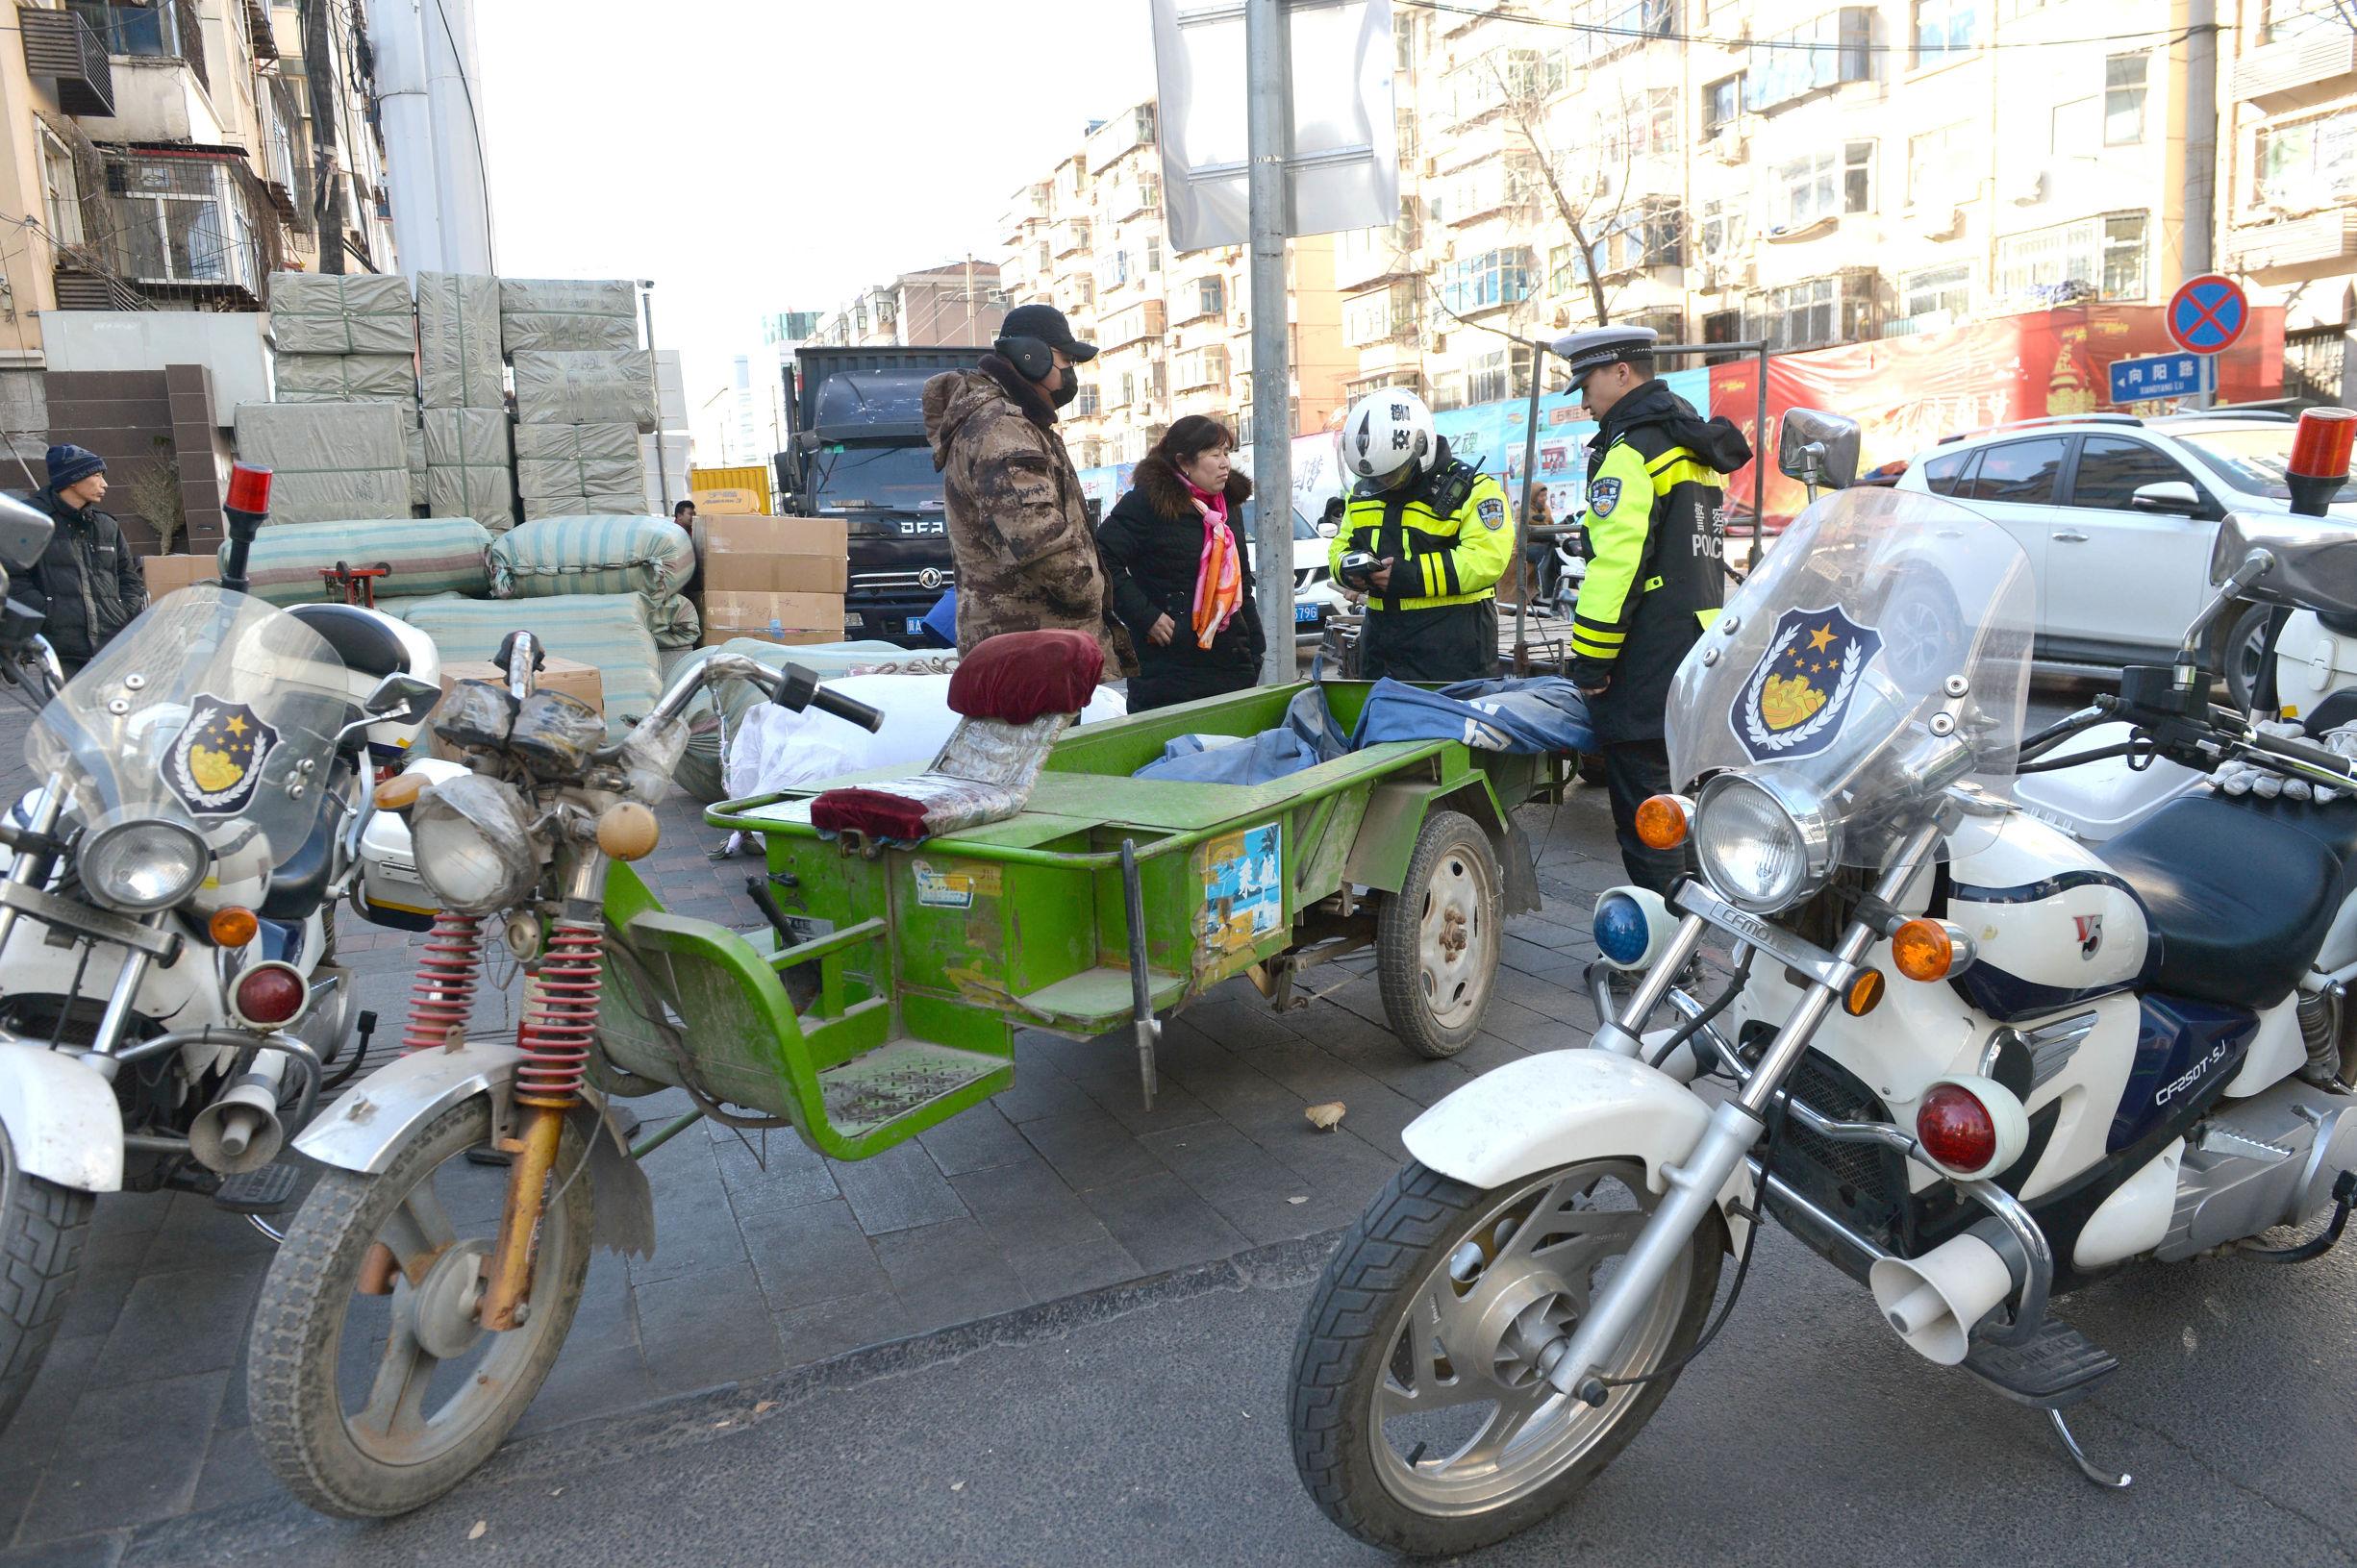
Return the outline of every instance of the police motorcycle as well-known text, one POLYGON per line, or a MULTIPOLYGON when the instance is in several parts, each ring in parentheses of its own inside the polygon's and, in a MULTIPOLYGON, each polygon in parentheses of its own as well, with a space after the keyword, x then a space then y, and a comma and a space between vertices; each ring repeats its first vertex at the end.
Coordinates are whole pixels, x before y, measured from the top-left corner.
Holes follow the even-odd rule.
MULTIPOLYGON (((440 688, 406 672, 404 646, 371 612, 323 604, 291 613, 242 593, 245 552, 267 509, 267 471, 238 469, 230 494, 231 553, 219 585, 188 587, 149 607, 68 681, 38 635, 38 608, 20 594, 0 612, 0 680, 37 710, 26 756, 40 784, 0 826, 0 848, 11 857, 0 879, 0 1253, 11 1272, 0 1293, 0 1426, 28 1388, 61 1319, 98 1194, 171 1186, 211 1193, 221 1206, 258 1218, 286 1207, 296 1174, 277 1155, 313 1113, 326 1070, 354 1031, 350 977, 326 958, 330 902, 356 867, 371 730, 414 731, 440 688)), ((0 565, 20 576, 38 559, 50 520, 19 503, 0 500, 0 565)))
MULTIPOLYGON (((2336 913, 2357 875, 2357 809, 2205 795, 2175 802, 2098 855, 2011 804, 2011 781, 2094 721, 2023 740, 2035 598, 2027 560, 2001 529, 1935 496, 1852 489, 1810 507, 1683 662, 1668 703, 1671 777, 1692 793, 1654 797, 1640 813, 1648 843, 1691 847, 1701 875, 1680 884, 1673 910, 1642 889, 1614 888, 1597 901, 1599 1027, 1591 1049, 1546 1052, 1494 1070, 1429 1108, 1402 1135, 1412 1158, 1343 1239, 1303 1319, 1291 1379, 1296 1469, 1327 1516, 1360 1539, 1412 1554, 1461 1554, 1520 1531, 1567 1504, 1639 1433, 1716 1332, 1711 1304, 1730 1261, 1734 1310, 1762 1218, 1771 1219, 1851 1276, 1906 1346, 2040 1410, 2090 1481, 2126 1486, 2081 1452, 2061 1413, 2119 1365, 2053 1310, 2058 1298, 2119 1265, 2225 1254, 2296 1262, 2337 1242, 2357 1191, 2357 1098, 2343 1080, 2312 1082, 2296 987, 2310 969, 2357 972, 2357 924, 2336 913), (1692 983, 1706 940, 1733 970, 1722 990, 1692 983), (1614 965, 1637 982, 1623 1005, 1603 984, 1614 965), (2311 1239, 2257 1239, 2331 1214, 2311 1239)), ((2225 580, 2172 665, 2131 669, 2098 716, 2130 721, 2189 767, 2242 763, 2346 788, 2350 761, 2212 706, 2193 650, 2236 596, 2357 611, 2357 534, 2227 520, 2213 575, 2225 580)))

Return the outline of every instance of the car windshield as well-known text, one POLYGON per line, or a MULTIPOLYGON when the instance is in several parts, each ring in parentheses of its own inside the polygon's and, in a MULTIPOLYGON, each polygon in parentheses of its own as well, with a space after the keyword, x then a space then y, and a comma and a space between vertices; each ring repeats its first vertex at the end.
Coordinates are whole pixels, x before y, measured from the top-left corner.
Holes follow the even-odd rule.
MULTIPOLYGON (((2288 500, 2287 467, 2296 428, 2294 424, 2271 424, 2170 433, 2226 485, 2245 493, 2288 500)), ((2335 503, 2357 501, 2357 485, 2344 484, 2330 498, 2335 503)))
MULTIPOLYGON (((2023 732, 2036 599, 2028 560, 2005 530, 1944 499, 1878 487, 1842 492, 1804 510, 1681 664, 1668 702, 1668 754, 1674 784, 1689 788, 1715 772, 1776 773, 1795 781, 1836 821, 1882 817, 1924 787, 1968 777, 2000 793, 2007 788, 2023 732)), ((1872 834, 1843 834, 1845 851, 1874 864, 1872 834)))
POLYGON ((812 457, 813 490, 820 510, 883 509, 938 511, 943 509, 943 487, 929 448, 921 444, 864 443, 829 443, 812 457))
POLYGON ((62 776, 87 820, 111 813, 166 817, 195 827, 219 853, 242 846, 259 833, 274 863, 287 859, 308 839, 322 809, 338 734, 351 709, 344 668, 319 634, 279 608, 214 586, 197 586, 170 595, 138 616, 46 705, 27 737, 27 760, 38 774, 62 776))

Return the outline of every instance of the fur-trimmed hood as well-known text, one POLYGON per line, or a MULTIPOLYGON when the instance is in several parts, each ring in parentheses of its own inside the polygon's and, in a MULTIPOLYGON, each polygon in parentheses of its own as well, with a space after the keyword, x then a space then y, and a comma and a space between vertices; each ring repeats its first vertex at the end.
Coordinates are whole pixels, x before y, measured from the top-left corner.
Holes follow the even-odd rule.
MULTIPOLYGON (((1197 516, 1188 484, 1171 463, 1151 455, 1133 465, 1133 484, 1160 516, 1176 521, 1195 521, 1197 516)), ((1240 470, 1231 469, 1224 491, 1232 520, 1238 515, 1238 508, 1254 492, 1251 479, 1240 470)))

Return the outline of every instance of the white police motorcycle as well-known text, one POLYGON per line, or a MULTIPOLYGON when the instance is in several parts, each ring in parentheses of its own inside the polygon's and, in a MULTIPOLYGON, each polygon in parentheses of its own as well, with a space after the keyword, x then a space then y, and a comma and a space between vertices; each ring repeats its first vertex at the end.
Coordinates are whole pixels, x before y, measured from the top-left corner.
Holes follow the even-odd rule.
MULTIPOLYGON (((1669 702, 1672 778, 1695 792, 1647 802, 1639 826, 1656 845, 1691 844, 1702 877, 1682 884, 1675 911, 1628 887, 1598 900, 1595 936, 1609 962, 1642 976, 1625 1005, 1604 1003, 1592 1049, 1542 1053, 1489 1073, 1426 1111, 1402 1135, 1412 1157, 1334 1255, 1300 1328, 1291 1378, 1292 1444, 1303 1482, 1332 1520, 1361 1539, 1414 1554, 1464 1553, 1521 1530, 1569 1502, 1642 1429, 1708 1340, 1721 1266, 1736 1258, 1734 1309, 1760 1218, 1770 1217, 1854 1278, 1907 1346, 2047 1414, 2089 1479, 2124 1486, 2081 1454, 2061 1415, 2119 1364, 2051 1310, 2053 1300, 2119 1264, 2237 1252, 2291 1262, 2337 1241, 2357 1192, 2357 1094, 2309 1079, 2295 987, 2311 967, 2357 966, 2357 925, 2336 915, 2357 874, 2357 809, 2198 795, 2171 803, 2098 856, 2007 798, 2020 756, 2035 602, 2027 560, 2002 530, 1937 497, 1876 489, 1828 498, 1799 519, 1682 665, 1669 702), (1682 989, 1706 940, 1725 950, 1733 978, 1707 1003, 1682 989), (2262 1248, 2258 1236, 2329 1212, 2318 1235, 2262 1248)), ((2190 766, 2237 761, 2346 786, 2349 761, 2212 708, 2197 668, 2130 669, 2112 709, 2190 766)), ((2357 534, 2227 521, 2219 551, 2223 586, 2188 646, 2236 596, 2357 611, 2357 534)))
MULTIPOLYGON (((171 1185, 212 1193, 223 1206, 257 1217, 285 1207, 295 1171, 275 1157, 316 1106, 325 1064, 336 1058, 355 1024, 349 976, 326 958, 332 901, 356 878, 359 838, 368 814, 367 736, 376 726, 415 727, 439 695, 439 683, 409 673, 407 646, 383 616, 340 605, 284 610, 242 593, 243 549, 266 506, 266 476, 241 471, 232 492, 254 507, 233 522, 233 556, 220 585, 186 588, 148 608, 68 682, 38 635, 38 613, 20 598, 0 618, 0 681, 38 705, 26 754, 40 783, 0 829, 0 1427, 30 1385, 63 1312, 97 1194, 171 1185)), ((0 501, 0 565, 20 575, 38 560, 50 521, 15 501, 0 501)))

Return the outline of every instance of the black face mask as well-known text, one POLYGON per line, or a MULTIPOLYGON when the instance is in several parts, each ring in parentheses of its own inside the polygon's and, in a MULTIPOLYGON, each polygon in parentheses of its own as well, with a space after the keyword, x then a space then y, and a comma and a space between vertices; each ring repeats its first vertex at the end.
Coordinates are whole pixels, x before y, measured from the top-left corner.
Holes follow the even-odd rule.
POLYGON ((1058 408, 1067 407, 1077 396, 1079 388, 1075 368, 1062 366, 1060 386, 1048 394, 1053 405, 1058 408))

